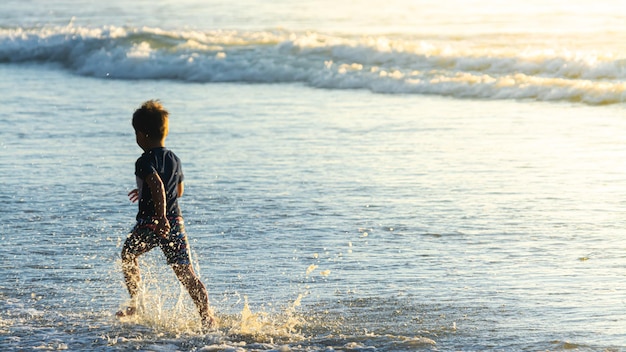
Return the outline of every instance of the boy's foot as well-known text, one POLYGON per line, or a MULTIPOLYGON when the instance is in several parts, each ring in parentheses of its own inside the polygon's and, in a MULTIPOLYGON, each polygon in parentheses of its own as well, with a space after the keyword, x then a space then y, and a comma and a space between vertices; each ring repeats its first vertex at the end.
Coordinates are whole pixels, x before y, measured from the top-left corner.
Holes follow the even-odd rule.
POLYGON ((202 319, 202 330, 203 332, 207 332, 216 331, 218 327, 217 321, 213 316, 209 316, 207 317, 202 319))
POLYGON ((116 313, 116 315, 117 318, 122 318, 132 316, 136 314, 136 308, 134 307, 128 307, 116 313))

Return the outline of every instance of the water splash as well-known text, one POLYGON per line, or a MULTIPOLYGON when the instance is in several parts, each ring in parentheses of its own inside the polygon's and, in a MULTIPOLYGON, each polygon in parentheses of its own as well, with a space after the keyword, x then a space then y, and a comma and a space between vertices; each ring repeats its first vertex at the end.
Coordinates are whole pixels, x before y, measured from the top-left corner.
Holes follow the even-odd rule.
POLYGON ((255 313, 250 308, 247 297, 244 297, 244 305, 242 311, 238 316, 225 319, 223 321, 228 328, 228 336, 235 336, 258 342, 265 342, 274 343, 278 341, 283 342, 293 342, 305 339, 301 334, 301 329, 306 323, 305 319, 296 313, 296 308, 301 305, 302 295, 299 295, 296 300, 287 306, 281 313, 273 314, 267 312, 261 311, 255 313))
MULTIPOLYGON (((167 266, 156 262, 161 258, 149 254, 140 259, 140 265, 142 277, 139 293, 135 302, 126 301, 120 307, 124 307, 132 303, 138 307, 137 314, 120 319, 120 325, 131 327, 140 326, 151 329, 154 333, 165 334, 199 336, 204 335, 200 322, 199 315, 185 288, 175 279, 174 274, 167 274, 167 266)), ((286 343, 304 340, 301 330, 306 324, 306 320, 298 311, 303 298, 301 293, 293 302, 286 303, 280 311, 253 310, 248 301, 248 297, 244 295, 243 306, 238 314, 223 313, 218 309, 213 308, 220 328, 210 334, 220 337, 226 341, 235 340, 245 341, 249 343, 274 343, 279 342, 286 343)), ((118 261, 117 266, 122 264, 118 261)))

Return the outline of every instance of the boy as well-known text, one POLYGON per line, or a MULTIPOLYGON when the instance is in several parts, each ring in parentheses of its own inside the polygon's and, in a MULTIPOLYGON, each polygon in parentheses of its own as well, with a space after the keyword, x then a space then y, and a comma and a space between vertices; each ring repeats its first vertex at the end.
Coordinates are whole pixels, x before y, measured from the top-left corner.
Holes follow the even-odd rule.
POLYGON ((127 288, 131 297, 131 306, 117 313, 118 318, 136 314, 136 299, 141 278, 137 258, 157 246, 161 248, 177 277, 187 290, 200 313, 203 329, 215 328, 216 323, 210 311, 207 290, 195 273, 191 264, 188 242, 180 209, 177 200, 184 192, 183 175, 180 161, 176 155, 165 147, 165 140, 168 134, 168 114, 159 101, 149 100, 133 113, 132 125, 135 131, 137 144, 145 151, 135 163, 135 173, 137 180, 137 189, 132 190, 128 195, 132 203, 139 201, 137 218, 137 223, 125 241, 122 251, 122 268, 127 288))

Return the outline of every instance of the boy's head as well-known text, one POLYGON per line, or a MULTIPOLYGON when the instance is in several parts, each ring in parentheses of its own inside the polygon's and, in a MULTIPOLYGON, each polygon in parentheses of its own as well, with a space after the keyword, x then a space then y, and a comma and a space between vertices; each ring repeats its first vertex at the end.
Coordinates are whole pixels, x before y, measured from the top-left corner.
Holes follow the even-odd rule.
POLYGON ((168 133, 169 127, 168 117, 169 115, 168 111, 164 109, 161 103, 157 100, 150 100, 143 103, 141 107, 134 112, 132 122, 133 127, 138 135, 140 134, 147 139, 153 141, 160 141, 164 140, 168 133))

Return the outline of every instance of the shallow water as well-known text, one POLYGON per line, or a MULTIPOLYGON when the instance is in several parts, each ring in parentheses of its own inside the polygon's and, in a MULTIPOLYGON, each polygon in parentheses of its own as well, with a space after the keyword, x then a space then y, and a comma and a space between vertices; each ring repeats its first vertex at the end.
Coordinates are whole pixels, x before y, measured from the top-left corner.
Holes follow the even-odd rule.
POLYGON ((2 138, 2 201, 10 211, 2 212, 2 344, 11 351, 39 347, 79 349, 192 349, 218 344, 253 350, 287 345, 293 350, 375 348, 383 350, 438 349, 562 349, 574 345, 584 349, 623 348, 623 270, 626 258, 621 238, 624 179, 621 161, 626 153, 619 134, 624 124, 622 107, 593 108, 564 104, 470 101, 423 97, 376 96, 366 92, 316 90, 295 85, 193 85, 159 81, 110 81, 76 77, 48 69, 2 66, 2 76, 23 84, 6 99, 2 138), (130 113, 144 97, 169 96, 164 102, 172 112, 172 130, 167 144, 183 159, 188 189, 182 203, 197 267, 210 290, 212 305, 224 323, 222 335, 198 336, 194 309, 155 250, 142 263, 148 292, 146 316, 134 323, 117 323, 111 314, 127 300, 118 264, 120 246, 136 212, 125 196, 133 183, 132 166, 139 153, 129 126, 130 113), (42 82, 55 82, 55 90, 48 90, 42 82))
MULTIPOLYGON (((6 2, 15 17, 0 11, 0 142, 0 240, 0 350, 186 350, 280 351, 353 350, 626 350, 626 329, 624 217, 626 183, 622 54, 621 46, 587 41, 593 36, 565 25, 583 10, 581 1, 565 11, 556 4, 491 9, 510 20, 503 31, 496 16, 483 23, 486 7, 465 8, 468 31, 458 40, 460 20, 433 16, 422 31, 411 25, 410 14, 421 6, 402 7, 399 1, 383 12, 360 6, 363 16, 352 19, 339 3, 332 17, 323 7, 292 3, 271 7, 251 1, 230 4, 215 2, 210 12, 193 2, 136 2, 126 8, 114 1, 103 11, 94 4, 72 7, 61 1, 46 9, 35 2, 6 2), (117 321, 113 313, 128 301, 119 266, 119 251, 137 210, 125 196, 134 186, 133 164, 142 151, 136 146, 129 118, 141 101, 160 97, 172 116, 167 145, 182 159, 187 188, 181 204, 193 252, 194 266, 209 289, 211 304, 222 323, 219 331, 201 335, 194 307, 157 250, 143 257, 144 311, 136 320, 117 321), (423 43, 452 50, 429 61, 431 83, 418 92, 409 76, 421 49, 407 54, 392 45, 423 43), (565 35, 579 56, 543 50, 551 44, 529 29, 520 34, 524 18, 549 23, 550 39, 565 35), (522 73, 541 82, 535 86, 486 84, 487 76, 502 81, 522 73), (540 70, 529 71, 522 47, 506 47, 507 38, 523 38, 540 70), (457 76, 470 79, 441 87, 434 79, 457 76), (372 73, 375 67, 402 73, 389 79, 372 73), (391 40, 393 51, 372 43, 371 38, 391 40), (196 57, 196 66, 180 67, 179 58, 196 57), (167 17, 157 4, 183 15, 167 17), (249 76, 238 75, 240 65, 250 65, 249 76), (201 47, 217 39, 220 51, 201 47), (448 53, 463 53, 451 67, 448 53), (202 45, 188 47, 190 35, 202 45), (560 22, 547 20, 560 12, 560 22), (229 79, 211 79, 216 72, 229 79), (14 36, 20 29, 31 34, 14 36)), ((595 32, 612 32, 622 15, 617 9, 610 15, 599 6, 584 19, 595 32)), ((428 13, 446 13, 455 1, 443 1, 428 13)))

